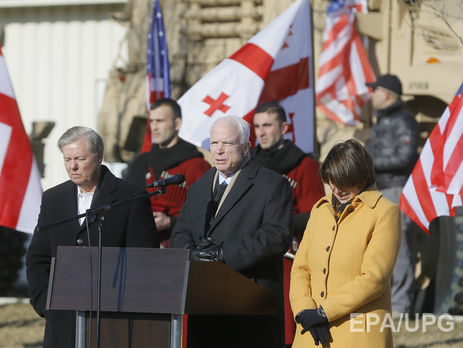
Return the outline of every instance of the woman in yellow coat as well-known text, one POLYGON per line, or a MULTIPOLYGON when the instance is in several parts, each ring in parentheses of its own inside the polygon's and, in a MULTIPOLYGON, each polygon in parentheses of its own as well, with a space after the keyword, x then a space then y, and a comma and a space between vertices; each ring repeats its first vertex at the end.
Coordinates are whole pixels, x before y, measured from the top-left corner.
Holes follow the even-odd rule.
POLYGON ((398 207, 383 197, 374 184, 374 168, 372 158, 362 145, 353 139, 335 145, 330 151, 321 167, 321 175, 323 182, 330 185, 332 192, 317 202, 312 210, 303 239, 295 257, 291 273, 290 294, 290 301, 297 325, 293 348, 308 348, 321 344, 325 347, 336 348, 365 347, 370 348, 392 347, 392 327, 390 295, 390 278, 400 245, 400 215, 398 207))

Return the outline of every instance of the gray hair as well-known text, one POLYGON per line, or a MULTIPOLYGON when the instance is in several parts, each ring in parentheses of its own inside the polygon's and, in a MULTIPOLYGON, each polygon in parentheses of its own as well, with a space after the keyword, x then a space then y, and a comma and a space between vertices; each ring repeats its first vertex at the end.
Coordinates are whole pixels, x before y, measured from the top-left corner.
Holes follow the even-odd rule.
POLYGON ((62 151, 63 146, 73 143, 80 139, 83 136, 90 151, 95 154, 99 154, 103 155, 104 151, 104 144, 103 140, 100 135, 90 128, 81 126, 76 126, 67 130, 59 139, 57 143, 59 149, 62 151))
POLYGON ((230 124, 234 124, 238 130, 239 134, 239 143, 242 145, 247 145, 250 135, 250 128, 249 123, 242 118, 237 116, 227 115, 229 116, 224 116, 215 121, 212 127, 219 121, 223 121, 228 123, 230 124))

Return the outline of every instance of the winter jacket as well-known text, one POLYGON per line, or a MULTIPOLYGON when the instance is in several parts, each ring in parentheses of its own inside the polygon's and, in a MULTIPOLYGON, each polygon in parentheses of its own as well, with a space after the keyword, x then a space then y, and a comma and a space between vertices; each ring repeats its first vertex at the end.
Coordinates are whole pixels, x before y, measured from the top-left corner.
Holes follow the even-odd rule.
POLYGON ((399 100, 386 108, 378 111, 378 121, 373 127, 372 132, 372 136, 367 147, 374 160, 376 179, 376 183, 379 190, 391 187, 404 186, 412 170, 417 159, 417 145, 419 133, 419 126, 413 115, 406 110, 403 101, 399 100))
MULTIPOLYGON (((392 348, 392 337, 390 328, 381 326, 391 309, 390 280, 393 268, 400 246, 401 237, 399 208, 383 197, 373 184, 354 198, 337 221, 332 204, 332 194, 327 195, 314 205, 302 242, 296 254, 291 273, 290 299, 294 315, 305 309, 312 309, 322 306, 329 321, 329 329, 333 339, 330 348, 359 347, 392 348), (369 316, 372 319, 380 318, 378 323, 365 328, 365 322, 369 316), (352 317, 359 313, 358 319, 352 317)), ((315 347, 313 339, 309 331, 301 335, 302 326, 298 323, 293 348, 306 348, 315 347)))

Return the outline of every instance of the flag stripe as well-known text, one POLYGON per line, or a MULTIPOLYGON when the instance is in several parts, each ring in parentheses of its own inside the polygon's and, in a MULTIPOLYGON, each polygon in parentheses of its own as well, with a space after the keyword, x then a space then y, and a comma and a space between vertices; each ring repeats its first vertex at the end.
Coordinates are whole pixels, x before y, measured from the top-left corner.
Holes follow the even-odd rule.
POLYGON ((40 198, 42 194, 42 190, 40 185, 36 184, 40 182, 40 172, 37 164, 34 157, 30 173, 29 178, 22 205, 17 224, 16 229, 20 231, 28 231, 31 227, 36 225, 38 216, 40 211, 40 207, 38 198, 40 198))
POLYGON ((368 92, 365 82, 374 80, 374 75, 365 52, 358 33, 355 28, 355 13, 366 11, 366 0, 349 1, 331 0, 328 9, 325 31, 324 30, 322 50, 319 61, 319 72, 316 85, 316 97, 317 107, 328 117, 336 122, 348 125, 354 125, 359 122, 361 110, 368 92))
POLYGON ((9 202, 2 207, 2 220, 9 226, 16 226, 19 216, 23 200, 28 183, 32 161, 32 152, 24 129, 20 117, 11 117, 11 115, 19 115, 19 111, 15 100, 5 95, 0 94, 0 105, 2 105, 2 109, 0 113, 0 122, 8 125, 12 127, 12 131, 1 174, 0 187, 0 191, 2 194, 2 202, 9 202), (20 160, 17 159, 19 154, 21 154, 20 160))
POLYGON ((274 61, 273 57, 264 50, 255 44, 251 43, 247 43, 242 47, 229 58, 242 64, 252 71, 257 75, 264 81, 272 66, 274 61))
POLYGON ((309 61, 307 57, 301 59, 299 63, 290 65, 273 71, 270 71, 265 81, 265 85, 258 104, 265 102, 277 100, 282 100, 297 93, 301 89, 309 88, 309 61))
POLYGON ((418 225, 429 235, 429 231, 427 227, 423 224, 423 220, 418 217, 415 212, 411 205, 408 201, 404 196, 401 196, 400 203, 400 208, 404 211, 409 211, 410 213, 409 217, 418 225))
POLYGON ((443 114, 427 140, 417 163, 403 190, 400 207, 406 214, 428 232, 430 222, 438 216, 454 216, 456 212, 455 206, 462 204, 460 193, 463 180, 463 153, 461 149, 463 145, 463 135, 461 122, 462 110, 457 104, 461 101, 461 96, 457 95, 443 114))

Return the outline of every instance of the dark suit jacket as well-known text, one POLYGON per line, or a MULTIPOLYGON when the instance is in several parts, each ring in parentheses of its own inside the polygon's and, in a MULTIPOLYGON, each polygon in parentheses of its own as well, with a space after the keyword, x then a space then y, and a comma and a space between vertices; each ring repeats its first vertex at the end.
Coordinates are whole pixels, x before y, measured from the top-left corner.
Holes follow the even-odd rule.
MULTIPOLYGON (((85 221, 80 227, 78 219, 45 229, 39 229, 39 227, 64 218, 78 215, 77 198, 77 186, 71 181, 67 181, 44 192, 37 226, 26 256, 27 277, 31 296, 30 302, 38 314, 47 319, 44 340, 44 348, 70 348, 75 346, 75 311, 45 311, 51 258, 56 256, 57 246, 61 245, 72 246, 89 246, 85 221)), ((151 210, 149 198, 144 198, 133 202, 115 207, 105 214, 102 231, 102 245, 116 247, 159 247, 159 240, 151 210)), ((134 193, 136 189, 133 185, 115 177, 106 167, 102 166, 100 181, 94 195, 91 208, 110 204, 121 200, 134 193)), ((98 246, 98 240, 97 225, 93 223, 90 227, 90 246, 98 246)))
MULTIPOLYGON (((216 169, 212 168, 190 187, 186 200, 173 231, 170 243, 173 248, 193 248, 198 244, 205 233, 213 239, 216 244, 223 244, 224 263, 271 291, 275 294, 279 305, 280 315, 282 308, 282 259, 290 244, 291 237, 289 228, 292 210, 292 196, 289 184, 284 177, 263 167, 251 159, 242 169, 233 186, 224 201, 210 227, 207 226, 206 216, 209 202, 212 197, 212 188, 216 169)), ((227 330, 233 337, 222 339, 220 345, 216 341, 209 346, 223 346, 227 341, 230 346, 251 346, 249 337, 242 335, 242 326, 236 331, 230 327, 220 328, 217 320, 210 320, 216 324, 216 330, 227 330)), ((268 347, 282 347, 279 343, 284 332, 283 323, 276 328, 267 327, 265 331, 267 336, 275 335, 273 345, 256 345, 268 347)), ((207 340, 214 330, 209 327, 203 337, 207 340)), ((208 342, 202 342, 191 346, 206 346, 208 342)), ((188 342, 191 342, 189 333, 188 342)), ((260 335, 254 335, 256 339, 260 335)))

